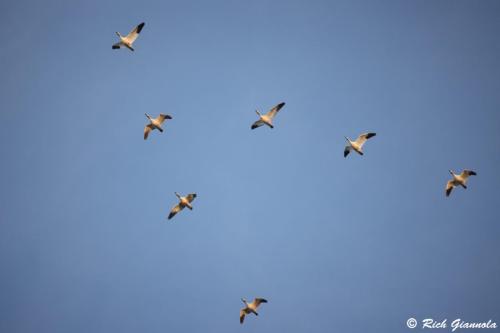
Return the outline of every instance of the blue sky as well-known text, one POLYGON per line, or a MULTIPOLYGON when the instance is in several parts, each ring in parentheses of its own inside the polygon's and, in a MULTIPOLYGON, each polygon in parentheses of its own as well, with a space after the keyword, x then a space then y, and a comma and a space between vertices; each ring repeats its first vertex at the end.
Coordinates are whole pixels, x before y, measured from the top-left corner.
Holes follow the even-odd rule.
POLYGON ((0 25, 3 35, 0 57, 1 182, 0 239, 0 331, 5 332, 310 332, 404 332, 408 317, 500 322, 500 259, 498 195, 500 156, 500 38, 500 4, 495 1, 253 1, 79 1, 7 1, 0 3, 0 25), (460 172, 464 167, 478 171, 466 190, 456 189, 448 199, 443 194, 449 168, 460 172), (118 31, 124 34, 141 21, 147 22, 133 52, 111 49, 118 31), (342 157, 345 140, 368 130, 378 133, 365 147, 365 156, 342 157), (250 317, 241 328, 237 318, 242 296, 250 300, 257 295, 268 299, 258 318, 250 317), (275 120, 275 128, 249 130, 256 118, 255 108, 264 111, 281 101, 287 102, 275 120), (173 191, 198 194, 193 211, 183 211, 170 221, 165 218, 176 201, 173 191), (145 114, 169 113, 175 118, 144 142, 145 114))

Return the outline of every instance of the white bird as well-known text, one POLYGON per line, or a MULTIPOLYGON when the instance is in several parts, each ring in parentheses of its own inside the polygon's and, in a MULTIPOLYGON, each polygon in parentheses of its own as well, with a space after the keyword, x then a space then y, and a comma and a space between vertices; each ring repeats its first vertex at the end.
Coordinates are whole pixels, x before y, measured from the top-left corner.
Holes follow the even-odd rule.
POLYGON ((348 142, 344 150, 344 157, 348 157, 347 156, 350 152, 352 150, 356 151, 358 154, 363 155, 363 151, 362 148, 366 141, 372 137, 373 137, 377 134, 375 133, 366 133, 359 135, 357 139, 355 141, 351 141, 348 137, 345 137, 348 142))
POLYGON ((146 117, 150 120, 149 124, 145 126, 144 131, 144 140, 146 140, 147 139, 149 134, 152 130, 157 129, 161 132, 163 132, 163 128, 161 127, 165 119, 172 119, 172 116, 165 114, 160 114, 157 118, 153 118, 145 112, 146 117))
POLYGON ((112 46, 112 49, 120 49, 123 45, 132 51, 134 51, 134 49, 132 46, 135 40, 136 40, 145 24, 146 23, 142 22, 131 31, 127 36, 123 36, 118 32, 115 33, 120 37, 120 41, 112 46))
POLYGON ((468 177, 473 175, 477 175, 477 173, 471 170, 463 170, 461 174, 456 174, 451 170, 449 170, 453 178, 453 179, 448 181, 446 185, 446 196, 448 197, 451 193, 452 189, 457 186, 461 186, 465 189, 467 189, 466 182, 467 184, 468 177))
POLYGON ((259 116, 259 120, 253 123, 253 124, 250 129, 254 129, 259 127, 265 125, 269 126, 270 128, 274 128, 273 124, 272 123, 273 119, 279 111, 285 104, 286 103, 282 102, 273 107, 269 112, 263 115, 257 110, 256 111, 256 112, 259 116))
POLYGON ((192 210, 193 208, 191 204, 192 201, 197 197, 197 193, 188 194, 188 195, 184 197, 180 196, 177 192, 174 192, 177 197, 178 197, 179 201, 177 205, 173 207, 169 214, 168 219, 170 219, 175 216, 175 215, 186 207, 192 210))
POLYGON ((261 303, 267 303, 267 300, 262 298, 255 298, 253 302, 249 303, 243 298, 241 299, 245 305, 245 307, 240 310, 240 323, 243 324, 244 320, 246 314, 248 314, 252 313, 258 316, 258 314, 256 311, 258 307, 259 307, 261 303))

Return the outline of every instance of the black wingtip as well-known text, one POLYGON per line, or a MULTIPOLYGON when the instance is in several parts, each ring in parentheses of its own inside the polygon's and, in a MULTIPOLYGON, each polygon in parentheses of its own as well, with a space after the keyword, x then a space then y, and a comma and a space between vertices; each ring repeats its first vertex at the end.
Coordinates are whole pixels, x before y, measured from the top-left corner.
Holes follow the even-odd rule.
POLYGON ((376 136, 376 133, 375 133, 371 132, 373 133, 368 133, 366 137, 367 137, 368 140, 370 138, 376 136))
POLYGON ((143 21, 142 23, 140 23, 137 27, 137 33, 140 33, 143 28, 145 24, 143 21))
POLYGON ((119 49, 121 48, 117 45, 113 45, 112 48, 113 49, 119 49))

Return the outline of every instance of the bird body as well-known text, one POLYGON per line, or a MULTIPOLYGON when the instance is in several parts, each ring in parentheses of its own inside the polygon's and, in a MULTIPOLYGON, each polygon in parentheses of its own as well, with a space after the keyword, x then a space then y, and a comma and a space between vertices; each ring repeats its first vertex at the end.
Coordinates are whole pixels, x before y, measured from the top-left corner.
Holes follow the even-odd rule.
POLYGON ((348 157, 347 156, 350 152, 352 150, 356 151, 358 154, 362 155, 364 154, 362 149, 367 140, 376 135, 376 133, 365 133, 360 135, 357 139, 353 141, 351 140, 347 137, 345 137, 348 143, 345 148, 344 151, 344 157, 348 157))
POLYGON ((126 36, 121 35, 118 31, 116 33, 120 39, 120 41, 112 46, 112 49, 119 49, 123 46, 127 48, 132 51, 134 51, 134 49, 132 46, 135 41, 136 40, 145 24, 144 21, 137 26, 126 36))
POLYGON ((240 323, 243 324, 245 316, 246 315, 252 313, 258 316, 257 309, 260 305, 262 303, 267 303, 267 300, 263 298, 255 298, 253 302, 249 303, 244 299, 242 297, 242 301, 245 305, 245 307, 240 310, 240 323))
POLYGON ((179 197, 181 206, 183 206, 189 208, 191 211, 193 208, 189 201, 186 197, 179 197))
POLYGON ((259 127, 265 125, 269 126, 270 128, 274 128, 273 124, 273 120, 276 115, 279 111, 285 104, 286 103, 282 102, 273 107, 272 109, 265 114, 261 114, 257 109, 256 112, 259 117, 259 120, 258 120, 252 124, 251 129, 254 129, 259 127))
POLYGON ((197 196, 197 194, 195 193, 188 194, 188 195, 184 197, 180 195, 176 192, 174 192, 177 197, 178 197, 179 201, 179 203, 171 209, 168 218, 169 219, 173 218, 176 214, 186 207, 192 210, 193 208, 191 204, 191 203, 197 196))
POLYGON ((157 118, 153 118, 145 112, 146 117, 148 118, 150 122, 149 124, 145 126, 144 131, 144 139, 145 141, 148 137, 150 132, 155 129, 160 130, 158 131, 163 132, 162 123, 167 119, 172 119, 172 116, 171 116, 167 114, 160 114, 157 118))
POLYGON ((452 179, 447 182, 446 187, 446 196, 449 196, 454 187, 458 186, 462 186, 464 189, 468 189, 466 184, 468 180, 469 176, 476 175, 477 175, 477 173, 471 170, 463 170, 461 174, 456 174, 451 170, 449 170, 450 174, 452 175, 452 179))

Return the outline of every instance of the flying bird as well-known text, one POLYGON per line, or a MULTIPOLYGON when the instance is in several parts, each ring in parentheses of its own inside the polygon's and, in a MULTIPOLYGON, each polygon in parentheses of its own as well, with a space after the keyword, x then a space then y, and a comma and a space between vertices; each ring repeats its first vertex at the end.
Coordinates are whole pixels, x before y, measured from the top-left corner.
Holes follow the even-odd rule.
POLYGON ((256 112, 259 116, 259 120, 258 120, 252 124, 251 129, 254 129, 259 127, 265 125, 269 126, 270 128, 274 128, 272 122, 274 118, 279 111, 285 104, 286 103, 282 102, 273 107, 270 111, 263 115, 257 110, 256 111, 256 112))
POLYGON ((376 133, 365 133, 360 135, 359 135, 357 139, 355 141, 351 141, 348 137, 345 137, 348 143, 346 146, 344 150, 344 157, 348 157, 347 156, 350 152, 352 150, 356 151, 358 154, 363 155, 363 151, 362 148, 366 141, 376 135, 376 133))
POLYGON ((457 186, 461 186, 465 189, 468 189, 467 188, 466 184, 469 176, 473 176, 477 175, 477 173, 471 170, 463 170, 461 174, 456 174, 451 170, 449 170, 453 178, 453 179, 448 181, 446 185, 446 196, 448 197, 451 193, 452 189, 457 186))
POLYGON ((188 194, 188 195, 184 197, 180 196, 177 192, 174 192, 177 197, 178 197, 179 201, 177 205, 173 207, 169 214, 168 219, 170 219, 175 216, 175 215, 186 207, 192 210, 193 208, 191 204, 191 203, 197 196, 197 194, 195 193, 188 194))
POLYGON ((172 119, 172 116, 165 114, 160 114, 157 118, 153 118, 145 112, 146 117, 150 120, 149 124, 145 126, 144 131, 144 140, 146 140, 147 139, 149 134, 152 130, 157 129, 161 132, 163 132, 163 128, 161 127, 165 119, 172 119))
POLYGON ((115 33, 120 37, 120 41, 116 43, 112 46, 112 49, 119 49, 123 46, 127 48, 132 51, 134 51, 134 49, 132 46, 135 40, 136 40, 145 24, 146 23, 142 22, 131 31, 127 36, 123 36, 118 32, 115 33))
POLYGON ((258 316, 258 314, 256 311, 258 307, 259 307, 261 303, 267 303, 267 300, 263 298, 255 298, 253 302, 249 303, 243 298, 241 299, 245 305, 245 307, 240 310, 240 323, 243 324, 245 316, 246 315, 252 313, 258 316))

